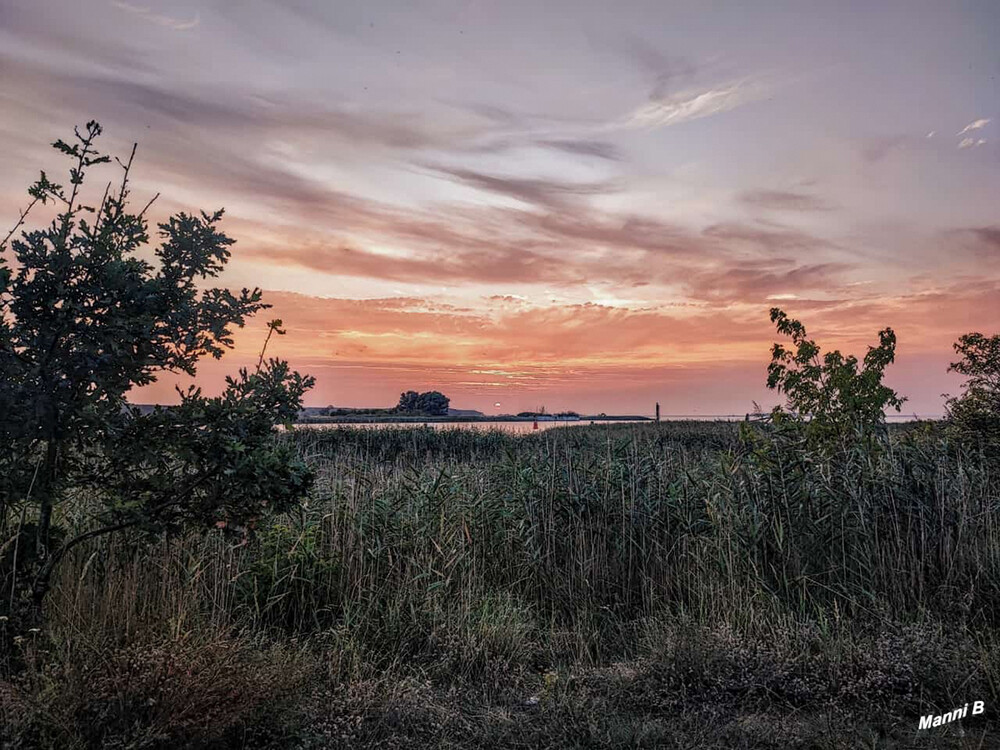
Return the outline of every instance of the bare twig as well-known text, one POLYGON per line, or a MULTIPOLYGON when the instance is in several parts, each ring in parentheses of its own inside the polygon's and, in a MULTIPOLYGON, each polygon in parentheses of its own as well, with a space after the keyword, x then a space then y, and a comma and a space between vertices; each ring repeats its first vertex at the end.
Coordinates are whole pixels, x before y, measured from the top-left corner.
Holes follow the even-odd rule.
POLYGON ((107 199, 112 183, 109 181, 106 186, 102 198, 92 230, 91 235, 91 240, 95 239, 98 233, 107 199))
POLYGON ((151 206, 159 197, 160 193, 158 192, 151 198, 142 210, 141 210, 137 216, 138 219, 142 219, 146 212, 151 206))
POLYGON ((4 250, 8 241, 23 224, 29 212, 40 199, 39 197, 35 197, 28 206, 24 210, 19 212, 20 214, 17 222, 0 243, 0 253, 4 250))

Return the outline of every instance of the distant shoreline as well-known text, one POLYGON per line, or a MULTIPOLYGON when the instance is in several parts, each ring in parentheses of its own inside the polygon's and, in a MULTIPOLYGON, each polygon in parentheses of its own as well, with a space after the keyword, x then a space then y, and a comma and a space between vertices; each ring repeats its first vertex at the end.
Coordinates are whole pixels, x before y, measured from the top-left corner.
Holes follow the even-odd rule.
MULTIPOLYGON (((581 415, 577 418, 559 418, 549 414, 536 416, 455 414, 443 416, 380 414, 369 412, 328 416, 308 412, 319 407, 307 407, 293 423, 297 425, 344 424, 414 424, 437 423, 447 424, 480 423, 504 423, 539 422, 563 424, 574 424, 592 422, 646 422, 655 423, 655 418, 647 415, 581 415)), ((725 422, 743 421, 748 414, 662 414, 660 422, 716 421, 725 422)), ((920 421, 939 421, 945 418, 944 414, 891 413, 884 415, 888 423, 902 423, 920 421)), ((130 404, 130 408, 136 408, 142 413, 149 413, 159 406, 170 409, 170 405, 145 404, 130 404)), ((751 418, 755 415, 749 412, 751 418)))
POLYGON ((609 421, 650 422, 655 421, 648 416, 632 415, 593 415, 570 419, 560 419, 537 417, 498 416, 494 417, 456 416, 431 417, 417 416, 343 416, 331 417, 317 416, 301 418, 295 423, 301 425, 326 424, 348 424, 391 423, 409 424, 418 423, 472 423, 527 422, 541 421, 548 423, 557 423, 574 424, 582 422, 597 421, 605 422, 609 421))
MULTIPOLYGON (((577 419, 556 419, 549 417, 489 416, 444 416, 440 417, 420 416, 349 416, 344 415, 335 417, 317 416, 309 416, 298 419, 295 424, 299 426, 330 424, 457 424, 480 423, 486 424, 543 422, 547 424, 564 424, 569 425, 592 422, 633 422, 656 423, 655 418, 643 415, 582 415, 577 419)), ((729 414, 731 415, 662 415, 660 423, 697 421, 700 422, 734 422, 743 421, 747 415, 729 414)), ((943 415, 919 415, 893 414, 886 416, 887 422, 894 424, 928 421, 940 421, 943 415)))

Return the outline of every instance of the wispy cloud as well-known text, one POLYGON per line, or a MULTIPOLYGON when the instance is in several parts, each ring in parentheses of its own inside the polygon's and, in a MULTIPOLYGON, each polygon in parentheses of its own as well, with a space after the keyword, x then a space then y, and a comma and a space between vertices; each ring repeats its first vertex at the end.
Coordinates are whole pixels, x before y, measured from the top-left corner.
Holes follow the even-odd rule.
POLYGON ((557 180, 503 176, 482 173, 474 170, 427 165, 431 169, 437 173, 478 189, 503 195, 534 205, 550 207, 561 206, 566 200, 575 197, 607 194, 616 191, 616 186, 608 182, 592 183, 574 183, 557 180))
POLYGON ((151 8, 132 5, 121 0, 112 0, 112 4, 116 7, 120 9, 139 16, 149 21, 169 29, 180 31, 189 30, 199 25, 200 21, 200 16, 196 11, 193 18, 189 20, 183 20, 155 13, 151 8))
POLYGON ((831 206, 821 199, 811 194, 791 191, 761 190, 746 191, 740 195, 740 200, 745 203, 754 206, 771 210, 814 211, 823 211, 830 210, 831 206))
POLYGON ((537 141, 538 145, 558 151, 575 155, 589 156, 612 161, 620 161, 622 156, 616 147, 609 142, 584 139, 544 139, 537 141))
POLYGON ((978 119, 970 123, 957 133, 958 136, 962 136, 969 132, 980 129, 984 127, 991 122, 991 118, 984 118, 982 119, 978 119))
POLYGON ((1000 269, 1000 225, 973 227, 949 231, 943 234, 944 241, 948 242, 955 250, 960 252, 964 251, 971 260, 982 270, 984 262, 986 267, 1000 269))
POLYGON ((875 164, 882 161, 891 153, 898 149, 905 147, 908 140, 906 136, 900 135, 890 135, 867 138, 862 143, 861 150, 861 154, 864 161, 870 164, 875 164))
POLYGON ((789 290, 814 294, 837 287, 839 276, 850 268, 846 264, 827 263, 796 265, 790 259, 778 259, 770 262, 759 261, 733 265, 729 264, 701 273, 692 273, 685 282, 691 298, 712 301, 740 301, 758 303, 763 300, 786 299, 796 299, 800 295, 789 290))
POLYGON ((626 49, 627 55, 636 62, 645 74, 653 76, 653 88, 650 96, 650 100, 663 100, 670 90, 678 88, 684 81, 691 81, 699 71, 699 66, 692 60, 686 57, 666 54, 640 37, 634 36, 628 39, 626 49))
POLYGON ((985 139, 977 139, 966 137, 959 143, 958 148, 961 149, 972 148, 977 147, 983 145, 987 142, 985 139))
POLYGON ((761 87, 750 82, 741 81, 698 92, 686 92, 653 100, 637 108, 625 117, 623 124, 626 127, 647 129, 670 126, 728 111, 759 97, 761 93, 761 87))

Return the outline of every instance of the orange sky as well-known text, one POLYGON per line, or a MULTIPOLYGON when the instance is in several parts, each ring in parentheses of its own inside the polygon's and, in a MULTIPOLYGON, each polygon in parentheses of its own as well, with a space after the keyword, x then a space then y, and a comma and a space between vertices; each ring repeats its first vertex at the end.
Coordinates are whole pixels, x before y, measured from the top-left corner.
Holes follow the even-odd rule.
MULTIPOLYGON (((505 412, 539 408, 651 414, 656 400, 667 414, 740 414, 776 400, 763 386, 773 332, 767 310, 775 304, 802 320, 818 342, 862 355, 884 325, 896 329, 900 348, 888 381, 910 398, 908 413, 940 414, 943 392, 956 392, 960 381, 946 374, 953 341, 964 332, 1000 330, 1000 150, 997 146, 1000 9, 983 3, 844 3, 620 3, 338 3, 274 0, 242 8, 184 0, 180 2, 9 4, 0 7, 0 96, 4 106, 0 212, 12 219, 39 167, 55 173, 61 162, 46 145, 93 116, 105 125, 104 149, 123 154, 138 139, 135 200, 162 193, 150 216, 225 206, 224 229, 238 241, 223 284, 263 288, 274 308, 238 335, 234 352, 201 368, 198 383, 217 391, 225 373, 256 361, 267 318, 280 317, 288 331, 270 350, 318 379, 309 405, 386 406, 404 390, 442 389, 456 407, 505 412)), ((166 379, 133 395, 137 401, 170 401, 175 380, 166 379)))

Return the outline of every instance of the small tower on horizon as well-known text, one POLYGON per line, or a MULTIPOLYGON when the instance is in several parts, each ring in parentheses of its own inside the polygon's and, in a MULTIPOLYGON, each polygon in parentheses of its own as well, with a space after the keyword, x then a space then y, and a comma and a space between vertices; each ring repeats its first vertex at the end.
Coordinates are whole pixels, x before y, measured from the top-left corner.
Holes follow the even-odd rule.
POLYGON ((656 422, 660 422, 660 405, 658 401, 657 401, 655 405, 655 420, 656 422))

